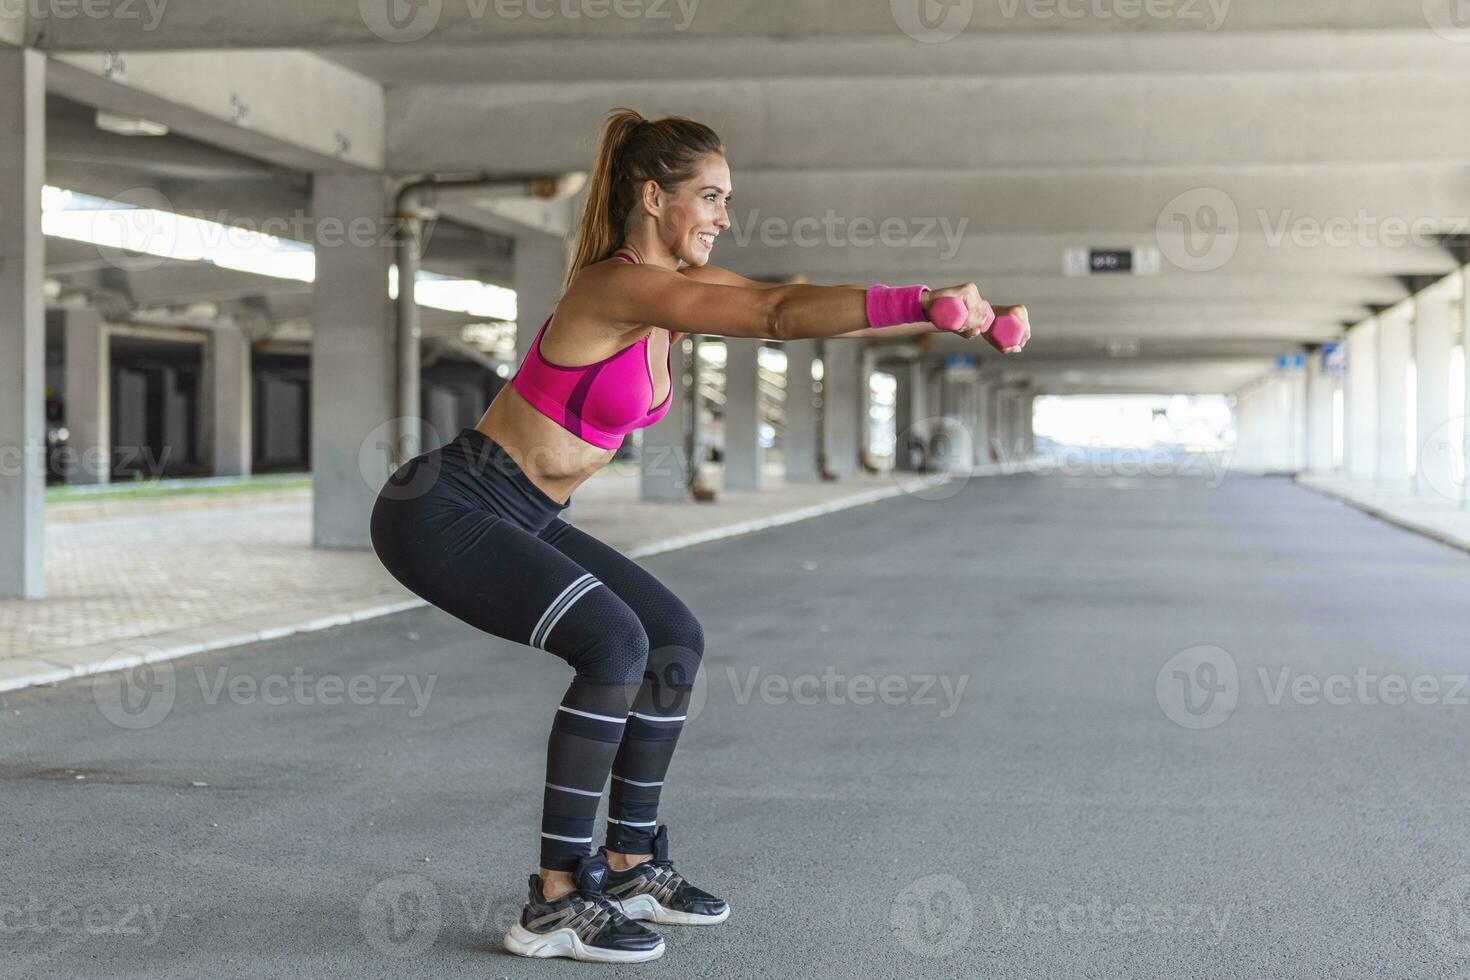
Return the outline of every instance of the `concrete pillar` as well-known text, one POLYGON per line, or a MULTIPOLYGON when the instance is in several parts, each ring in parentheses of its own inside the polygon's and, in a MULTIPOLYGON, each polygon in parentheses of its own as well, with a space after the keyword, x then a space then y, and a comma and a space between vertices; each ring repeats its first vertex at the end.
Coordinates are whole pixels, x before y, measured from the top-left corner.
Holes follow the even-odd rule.
POLYGON ((561 295, 567 264, 565 241, 559 236, 531 231, 516 235, 514 250, 514 286, 517 296, 517 359, 524 356, 541 325, 552 312, 555 304, 561 295))
POLYGON ((216 476, 248 476, 252 473, 253 432, 251 350, 249 339, 237 330, 216 330, 211 336, 205 350, 205 375, 208 387, 205 393, 205 416, 209 442, 212 473, 216 476))
POLYGON ((44 354, 45 319, 43 295, 45 242, 42 233, 42 189, 45 177, 45 57, 37 51, 0 49, 0 154, 0 597, 41 598, 44 594, 44 504, 45 482, 44 354))
POLYGON ((1455 475, 1458 461, 1455 454, 1459 448, 1449 445, 1450 417, 1450 357, 1454 343, 1458 302, 1454 293, 1441 286, 1421 292, 1415 303, 1414 354, 1416 369, 1416 440, 1417 464, 1415 480, 1415 491, 1421 495, 1442 496, 1447 494, 1457 501, 1461 495, 1455 475))
POLYGON ((1305 444, 1303 463, 1307 471, 1315 473, 1328 473, 1334 468, 1333 450, 1334 428, 1333 414, 1336 379, 1326 371, 1321 351, 1313 351, 1307 358, 1305 405, 1305 444))
MULTIPOLYGON (((1464 366, 1464 378, 1451 380, 1453 384, 1462 384, 1464 393, 1462 404, 1465 408, 1465 415, 1470 417, 1470 264, 1462 270, 1460 296, 1456 318, 1458 323, 1457 333, 1462 347, 1462 362, 1464 366)), ((1459 485, 1459 493, 1462 507, 1470 506, 1470 418, 1463 418, 1462 423, 1462 444, 1456 463, 1455 475, 1459 485)))
MULTIPOLYGON (((369 516, 380 488, 405 455, 396 418, 395 310, 388 287, 393 251, 372 236, 321 233, 317 236, 311 368, 311 427, 315 545, 330 548, 369 548, 369 516)), ((386 182, 375 176, 317 175, 312 191, 315 221, 337 232, 365 219, 389 226, 392 203, 386 182)))
POLYGON ((974 364, 961 361, 946 362, 941 377, 941 406, 944 417, 960 422, 964 436, 962 445, 951 447, 952 465, 968 468, 984 461, 983 448, 978 444, 975 422, 978 413, 976 402, 980 394, 978 369, 974 364))
POLYGON ((1344 469, 1348 477, 1355 480, 1374 480, 1377 474, 1378 417, 1377 408, 1377 342, 1378 320, 1374 318, 1365 321, 1347 333, 1347 373, 1345 381, 1344 418, 1345 431, 1344 450, 1344 469))
POLYGON ((1034 454, 1034 406, 1036 395, 1029 393, 1023 393, 1018 401, 1019 413, 1019 436, 1021 448, 1021 458, 1026 459, 1034 454))
POLYGON ((866 400, 860 390, 869 383, 862 370, 861 343, 850 338, 823 341, 822 357, 824 366, 822 383, 823 429, 827 472, 839 476, 853 475, 859 471, 859 456, 865 419, 860 417, 866 400))
POLYGON ((109 331, 100 313, 92 309, 64 311, 64 381, 63 396, 65 425, 69 433, 69 446, 72 451, 66 474, 67 482, 74 485, 106 484, 110 479, 111 444, 109 331))
POLYGON ((671 405, 664 418, 652 427, 641 429, 640 470, 640 500, 654 502, 692 502, 691 479, 690 414, 695 408, 694 393, 691 389, 693 377, 689 370, 684 347, 684 338, 680 338, 671 353, 671 405))
POLYGON ((895 450, 894 469, 899 472, 911 472, 915 470, 918 457, 912 455, 911 446, 922 437, 920 422, 924 416, 923 397, 925 385, 922 361, 917 359, 890 363, 888 370, 896 379, 894 428, 895 432, 895 450))
POLYGON ((725 338, 726 354, 725 383, 725 402, 723 416, 724 440, 724 468, 723 487, 728 490, 761 491, 763 484, 764 450, 760 445, 759 430, 762 414, 760 410, 758 357, 764 342, 757 339, 725 338))
POLYGON ((1407 441, 1410 406, 1407 378, 1412 343, 1413 304, 1406 304, 1379 316, 1377 395, 1378 425, 1378 447, 1377 480, 1380 485, 1408 491, 1410 478, 1407 441))
POLYGON ((810 483, 819 481, 817 440, 818 436, 816 410, 817 399, 812 378, 812 369, 817 356, 817 341, 805 340, 783 344, 783 349, 787 356, 783 418, 783 459, 784 481, 790 483, 810 483))
POLYGON ((982 375, 975 386, 974 440, 977 464, 987 464, 991 462, 990 449, 994 432, 994 390, 997 383, 992 379, 987 379, 982 375))

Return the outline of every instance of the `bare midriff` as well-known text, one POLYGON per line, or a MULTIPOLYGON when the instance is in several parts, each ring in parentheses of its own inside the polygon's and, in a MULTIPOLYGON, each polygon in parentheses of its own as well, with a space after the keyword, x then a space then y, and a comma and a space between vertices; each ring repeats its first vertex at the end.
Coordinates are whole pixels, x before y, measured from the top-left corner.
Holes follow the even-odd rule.
MULTIPOLYGON (((595 446, 574 435, 529 404, 509 382, 497 394, 475 428, 493 440, 505 450, 534 484, 559 503, 565 503, 578 486, 604 467, 617 452, 595 446)), ((649 361, 655 389, 654 404, 660 404, 667 395, 671 381, 666 372, 669 333, 661 329, 654 329, 649 342, 649 361)), ((600 354, 594 353, 591 358, 574 359, 573 363, 592 363, 600 354)), ((560 360, 548 351, 547 357, 556 363, 560 360)))

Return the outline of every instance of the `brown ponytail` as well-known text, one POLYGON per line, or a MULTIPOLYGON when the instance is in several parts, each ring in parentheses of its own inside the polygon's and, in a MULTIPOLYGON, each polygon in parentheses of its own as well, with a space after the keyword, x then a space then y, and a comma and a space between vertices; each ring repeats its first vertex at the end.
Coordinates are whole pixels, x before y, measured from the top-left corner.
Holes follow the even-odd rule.
POLYGON ((637 199, 639 186, 652 179, 668 190, 693 177, 702 157, 710 153, 724 155, 724 147, 712 129, 685 117, 673 116, 648 121, 633 109, 619 108, 610 112, 601 132, 576 245, 563 287, 567 287, 584 267, 609 258, 625 235, 626 226, 637 199))

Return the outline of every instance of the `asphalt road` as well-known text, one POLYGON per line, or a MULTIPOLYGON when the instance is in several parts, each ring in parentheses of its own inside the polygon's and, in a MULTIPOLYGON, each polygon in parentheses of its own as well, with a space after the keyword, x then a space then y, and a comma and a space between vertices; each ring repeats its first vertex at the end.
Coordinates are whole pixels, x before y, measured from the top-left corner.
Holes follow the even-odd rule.
POLYGON ((669 928, 662 961, 625 968, 512 958, 497 946, 533 869, 547 727, 570 670, 543 652, 487 637, 433 609, 87 681, 0 696, 0 978, 641 977, 1435 977, 1470 973, 1470 686, 1470 557, 1275 479, 1084 476, 980 478, 945 499, 900 498, 645 560, 703 619, 708 643, 703 688, 674 764, 662 807, 680 869, 733 904, 731 920, 714 929, 669 928))

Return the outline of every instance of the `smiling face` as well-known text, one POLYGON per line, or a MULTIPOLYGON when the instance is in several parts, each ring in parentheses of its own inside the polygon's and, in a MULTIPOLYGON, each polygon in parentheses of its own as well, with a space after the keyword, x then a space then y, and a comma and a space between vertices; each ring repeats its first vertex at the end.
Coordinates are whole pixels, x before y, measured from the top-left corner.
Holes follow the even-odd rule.
POLYGON ((703 158, 694 175, 671 194, 665 195, 659 217, 660 237, 671 253, 685 264, 692 266, 703 266, 708 262, 716 237, 730 225, 727 208, 730 202, 732 192, 729 168, 723 155, 711 154, 703 158))

